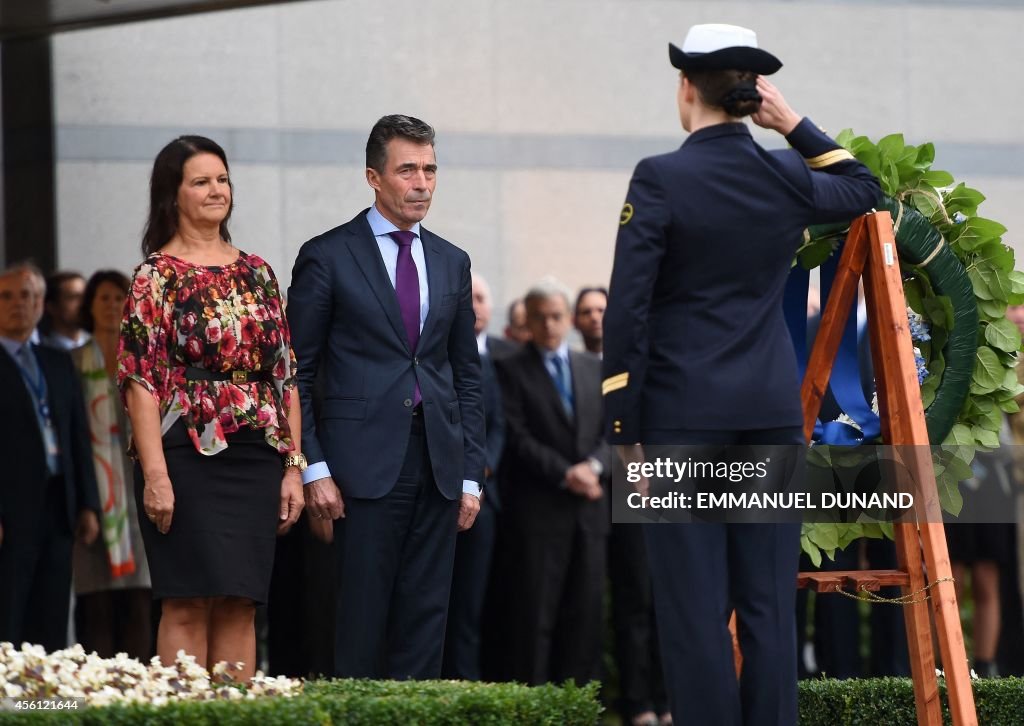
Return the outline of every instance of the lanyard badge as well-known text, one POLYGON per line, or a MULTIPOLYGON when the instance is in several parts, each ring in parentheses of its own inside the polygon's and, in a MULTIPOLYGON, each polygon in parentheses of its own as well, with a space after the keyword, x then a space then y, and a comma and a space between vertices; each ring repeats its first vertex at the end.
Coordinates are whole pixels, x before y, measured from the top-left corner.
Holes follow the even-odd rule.
MULTIPOLYGON (((36 358, 36 371, 38 378, 34 379, 30 372, 16 356, 15 361, 23 378, 30 389, 36 405, 38 418, 40 419, 45 448, 48 459, 53 459, 59 455, 59 447, 48 401, 48 389, 45 377, 36 358)), ((35 351, 30 351, 31 355, 35 356, 35 351)))

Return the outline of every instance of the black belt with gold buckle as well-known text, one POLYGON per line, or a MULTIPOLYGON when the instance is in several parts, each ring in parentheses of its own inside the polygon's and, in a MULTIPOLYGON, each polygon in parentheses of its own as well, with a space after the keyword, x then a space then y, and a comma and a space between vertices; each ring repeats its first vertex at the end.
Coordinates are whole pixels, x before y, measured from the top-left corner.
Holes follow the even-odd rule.
POLYGON ((228 381, 236 385, 257 381, 263 381, 270 380, 270 373, 266 371, 245 371, 241 370, 225 371, 215 371, 208 369, 190 366, 185 366, 185 378, 189 380, 228 381))

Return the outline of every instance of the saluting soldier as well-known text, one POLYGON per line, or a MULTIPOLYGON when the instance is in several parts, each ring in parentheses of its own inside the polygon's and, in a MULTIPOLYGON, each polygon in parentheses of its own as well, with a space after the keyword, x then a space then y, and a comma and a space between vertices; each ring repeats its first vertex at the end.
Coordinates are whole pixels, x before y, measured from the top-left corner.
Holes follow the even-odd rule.
MULTIPOLYGON (((807 225, 849 220, 875 205, 881 189, 870 171, 807 119, 799 117, 765 76, 779 71, 778 58, 758 47, 755 32, 738 26, 713 24, 692 26, 681 48, 669 44, 671 64, 681 71, 677 97, 680 119, 689 136, 678 150, 642 160, 635 169, 620 220, 608 306, 605 314, 604 389, 609 442, 618 445, 692 445, 803 444, 797 360, 783 317, 782 295, 791 264, 807 225), (792 149, 770 152, 756 144, 742 118, 749 116, 758 125, 781 133, 792 149)), ((738 524, 733 523, 644 524, 665 673, 675 724, 793 724, 797 723, 795 594, 799 547, 799 524, 738 524), (740 681, 736 678, 727 623, 733 607, 737 610, 743 665, 740 681)))

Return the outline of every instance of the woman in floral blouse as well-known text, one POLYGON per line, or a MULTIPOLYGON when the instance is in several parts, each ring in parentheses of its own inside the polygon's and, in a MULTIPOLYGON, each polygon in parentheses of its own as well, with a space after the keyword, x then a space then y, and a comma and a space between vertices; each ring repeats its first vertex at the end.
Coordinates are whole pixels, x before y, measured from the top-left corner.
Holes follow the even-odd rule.
POLYGON ((145 261, 136 269, 122 319, 118 379, 132 425, 138 511, 155 597, 163 601, 156 650, 164 663, 172 662, 180 648, 211 668, 220 661, 244 662, 241 678, 252 677, 255 659, 254 606, 266 602, 277 534, 288 530, 302 511, 300 412, 295 388, 295 362, 277 280, 265 260, 232 247, 227 225, 233 202, 225 152, 215 142, 200 136, 182 136, 169 144, 157 155, 151 178, 150 212, 142 244, 145 261))

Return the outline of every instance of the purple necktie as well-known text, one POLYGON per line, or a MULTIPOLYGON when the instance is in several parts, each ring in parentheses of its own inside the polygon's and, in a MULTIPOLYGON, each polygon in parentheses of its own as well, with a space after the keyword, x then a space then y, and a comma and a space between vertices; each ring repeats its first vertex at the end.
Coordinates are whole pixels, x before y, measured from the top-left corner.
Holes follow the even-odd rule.
MULTIPOLYGON (((395 231, 387 234, 399 245, 396 269, 395 286, 398 302, 411 352, 416 351, 420 333, 420 296, 418 272, 411 253, 411 247, 416 235, 411 231, 395 231)), ((417 381, 414 393, 413 406, 418 405, 422 399, 417 381)))

